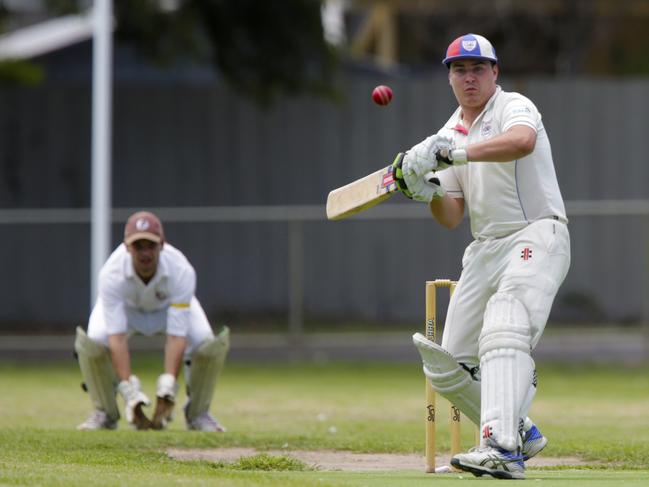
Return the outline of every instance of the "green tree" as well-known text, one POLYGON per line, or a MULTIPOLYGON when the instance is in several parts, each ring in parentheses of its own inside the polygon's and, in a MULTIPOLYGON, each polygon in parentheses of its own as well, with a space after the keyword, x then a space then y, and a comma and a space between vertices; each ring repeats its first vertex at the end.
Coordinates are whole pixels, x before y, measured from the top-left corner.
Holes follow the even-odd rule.
MULTIPOLYGON (((188 61, 211 64, 234 89, 262 104, 268 104, 281 95, 315 94, 323 96, 335 96, 334 80, 339 60, 335 49, 324 41, 319 0, 283 0, 279 1, 253 0, 178 0, 174 2, 155 0, 114 0, 114 11, 116 22, 115 40, 133 46, 148 59, 162 66, 188 61)), ((86 2, 79 0, 46 0, 45 4, 51 13, 59 15, 78 11, 86 2)), ((0 2, 0 21, 11 14, 0 2)), ((4 70, 5 74, 15 72, 15 69, 4 70)))

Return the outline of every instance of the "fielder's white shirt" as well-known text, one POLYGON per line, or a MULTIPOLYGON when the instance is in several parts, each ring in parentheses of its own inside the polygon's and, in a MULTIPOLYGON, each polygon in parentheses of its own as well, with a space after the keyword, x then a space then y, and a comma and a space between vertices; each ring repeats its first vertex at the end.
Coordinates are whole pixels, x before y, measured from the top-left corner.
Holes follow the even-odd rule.
POLYGON ((452 138, 456 147, 462 148, 468 145, 490 139, 505 132, 515 125, 529 126, 537 132, 536 146, 532 153, 520 159, 509 162, 471 162, 462 166, 448 168, 438 173, 442 185, 451 197, 463 198, 470 217, 472 236, 477 239, 506 236, 537 220, 555 216, 561 221, 567 222, 564 205, 558 184, 552 157, 550 143, 537 108, 529 99, 518 93, 502 91, 499 85, 494 94, 470 128, 464 128, 461 123, 461 108, 458 108, 438 134, 452 138))
POLYGON ((167 309, 167 334, 186 337, 190 324, 190 305, 195 294, 196 280, 195 270, 181 251, 165 242, 160 253, 157 271, 153 278, 146 284, 138 277, 134 270, 131 256, 128 252, 125 244, 121 244, 111 255, 102 268, 99 275, 99 299, 103 307, 104 321, 109 334, 126 333, 128 327, 127 312, 134 311, 138 314, 147 313, 158 315, 163 310, 167 309))

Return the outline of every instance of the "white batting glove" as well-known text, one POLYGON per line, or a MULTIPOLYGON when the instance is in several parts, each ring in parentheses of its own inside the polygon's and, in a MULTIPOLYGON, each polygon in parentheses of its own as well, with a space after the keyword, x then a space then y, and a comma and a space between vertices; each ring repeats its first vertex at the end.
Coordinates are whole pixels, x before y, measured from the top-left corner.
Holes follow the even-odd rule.
POLYGON ((468 162, 466 149, 454 149, 449 147, 439 149, 435 154, 438 165, 437 170, 443 169, 452 166, 457 166, 465 164, 468 162))
POLYGON ((140 390, 140 381, 135 375, 131 375, 128 381, 124 380, 119 383, 117 389, 120 394, 123 398, 125 402, 125 415, 128 422, 133 424, 134 418, 134 414, 135 408, 139 405, 148 406, 150 405, 150 401, 146 395, 140 390))
POLYGON ((435 199, 439 199, 443 198, 446 193, 445 189, 443 188, 439 179, 434 172, 432 172, 425 175, 423 179, 426 185, 431 188, 433 192, 431 200, 435 199))
POLYGON ((437 135, 433 135, 416 145, 405 154, 403 161, 402 168, 404 175, 411 173, 418 176, 422 176, 432 171, 444 169, 452 165, 459 165, 467 163, 466 149, 454 149, 452 139, 448 137, 437 135))
POLYGON ((445 195, 445 191, 434 172, 430 172, 423 176, 415 176, 414 174, 406 175, 404 173, 404 180, 408 188, 412 195, 412 200, 429 203, 434 199, 440 199, 445 195))
POLYGON ((421 176, 437 168, 437 162, 432 149, 435 147, 439 137, 438 135, 432 135, 410 149, 406 153, 403 160, 402 169, 404 176, 409 175, 421 176))
POLYGON ((173 375, 168 373, 164 373, 159 376, 157 381, 156 396, 159 398, 163 398, 169 400, 167 401, 175 402, 175 397, 178 391, 179 387, 178 383, 173 375))

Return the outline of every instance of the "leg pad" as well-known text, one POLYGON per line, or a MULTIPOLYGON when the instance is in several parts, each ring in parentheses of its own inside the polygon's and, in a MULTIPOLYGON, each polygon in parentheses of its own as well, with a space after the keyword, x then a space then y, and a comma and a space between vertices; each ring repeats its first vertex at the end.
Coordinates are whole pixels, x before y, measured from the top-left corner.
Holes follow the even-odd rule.
POLYGON ((105 346, 90 339, 81 327, 77 327, 74 346, 85 385, 95 408, 105 412, 110 420, 117 421, 120 416, 116 399, 117 378, 114 371, 108 350, 105 346))
POLYGON ((185 369, 187 388, 187 393, 189 401, 185 408, 186 417, 190 420, 209 410, 210 405, 218 379, 223 369, 229 348, 229 329, 225 327, 217 337, 206 339, 191 355, 190 363, 185 369))
POLYGON ((415 333, 413 337, 413 342, 419 352, 422 359, 424 373, 430 382, 434 390, 444 397, 455 406, 476 425, 480 425, 480 383, 472 378, 471 374, 458 363, 452 355, 436 343, 429 340, 419 333, 415 333))

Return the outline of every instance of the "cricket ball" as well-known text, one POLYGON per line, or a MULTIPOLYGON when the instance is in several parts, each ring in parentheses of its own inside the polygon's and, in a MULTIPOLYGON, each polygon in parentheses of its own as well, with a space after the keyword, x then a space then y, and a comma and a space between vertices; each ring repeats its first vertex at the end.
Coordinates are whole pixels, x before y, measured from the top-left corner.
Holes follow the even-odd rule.
POLYGON ((392 99, 393 95, 392 89, 385 85, 376 86, 372 92, 372 98, 375 103, 382 106, 388 105, 392 99))

